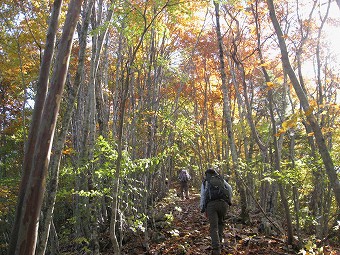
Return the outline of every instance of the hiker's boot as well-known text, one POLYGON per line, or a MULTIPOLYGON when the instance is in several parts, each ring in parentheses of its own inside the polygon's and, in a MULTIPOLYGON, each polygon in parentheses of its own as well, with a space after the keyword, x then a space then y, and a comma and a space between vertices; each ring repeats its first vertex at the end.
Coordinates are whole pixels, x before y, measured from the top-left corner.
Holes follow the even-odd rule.
POLYGON ((222 249, 224 247, 225 243, 224 244, 224 239, 220 239, 220 248, 222 249))
POLYGON ((214 255, 220 255, 221 254, 221 250, 219 249, 213 249, 211 254, 214 255))
POLYGON ((222 248, 224 244, 224 240, 225 241, 223 237, 223 234, 219 234, 219 239, 220 247, 222 248))

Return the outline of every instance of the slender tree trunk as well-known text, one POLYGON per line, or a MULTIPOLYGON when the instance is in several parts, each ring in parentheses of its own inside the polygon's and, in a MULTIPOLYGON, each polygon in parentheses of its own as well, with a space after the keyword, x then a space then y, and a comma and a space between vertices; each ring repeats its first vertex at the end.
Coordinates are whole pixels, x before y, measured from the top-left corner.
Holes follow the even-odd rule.
MULTIPOLYGON (((50 255, 58 255, 60 253, 59 249, 59 242, 57 232, 54 224, 52 220, 51 225, 51 231, 50 229, 51 234, 49 235, 50 249, 50 255)), ((45 254, 44 252, 43 254, 45 254)))
MULTIPOLYGON (((246 136, 246 132, 245 130, 247 120, 252 132, 252 137, 255 137, 256 142, 258 142, 261 150, 268 150, 262 143, 259 138, 255 128, 255 124, 254 124, 251 111, 251 107, 248 96, 248 92, 247 90, 244 70, 243 65, 236 59, 236 55, 228 58, 229 66, 233 83, 235 88, 235 94, 237 98, 238 108, 239 108, 240 120, 242 131, 241 136, 244 142, 245 157, 247 161, 250 161, 248 150, 248 139, 246 136), (236 78, 236 74, 235 65, 241 74, 241 84, 243 84, 243 92, 244 102, 243 104, 239 87, 238 82, 236 78)), ((248 179, 247 180, 252 181, 253 177, 251 173, 248 179)), ((237 51, 237 46, 234 45, 235 55, 237 51)), ((251 205, 248 201, 248 207, 251 205)), ((236 45, 235 41, 232 42, 236 45)))
POLYGON ((45 184, 51 149, 60 103, 65 82, 73 40, 73 36, 80 12, 82 0, 75 0, 70 2, 59 49, 56 59, 56 63, 51 82, 51 88, 47 97, 38 130, 36 143, 34 149, 31 172, 28 184, 22 206, 22 213, 19 220, 18 237, 16 243, 15 251, 11 254, 33 255, 35 252, 40 211, 45 190, 45 184))
MULTIPOLYGON (((274 169, 280 172, 281 145, 280 147, 279 142, 276 137, 277 131, 275 118, 274 113, 273 90, 271 87, 268 91, 267 99, 268 97, 270 117, 272 123, 272 127, 274 151, 274 169)), ((288 239, 288 244, 292 244, 293 236, 293 231, 292 224, 291 215, 288 202, 286 195, 284 191, 283 184, 279 182, 278 185, 282 203, 284 207, 286 217, 288 234, 287 233, 288 239)), ((261 63, 265 63, 262 53, 260 38, 260 29, 258 19, 257 4, 256 9, 252 8, 253 13, 255 20, 256 27, 257 43, 259 55, 261 63)), ((262 66, 262 70, 265 80, 267 84, 271 81, 266 69, 263 64, 262 66)), ((265 154, 266 152, 265 147, 260 142, 259 145, 262 149, 265 154)), ((272 195, 275 198, 275 186, 273 186, 274 191, 272 195)), ((271 202, 270 209, 272 209, 273 205, 271 202)), ((259 139, 256 134, 257 140, 259 139)), ((272 201, 275 202, 275 199, 272 201)))
POLYGON ((111 242, 113 246, 114 252, 115 255, 120 255, 121 251, 120 250, 120 246, 117 237, 116 233, 118 209, 118 202, 119 184, 121 167, 122 155, 123 131, 124 123, 125 109, 127 97, 128 95, 130 70, 131 69, 127 68, 127 74, 122 93, 122 99, 120 105, 120 112, 117 136, 117 150, 118 156, 116 160, 116 168, 113 185, 112 214, 110 226, 110 236, 111 242))
POLYGON ((237 186, 239 190, 240 194, 241 211, 241 215, 242 221, 247 222, 249 221, 249 212, 247 207, 246 194, 245 189, 239 176, 238 158, 237 151, 234 138, 233 131, 231 116, 231 111, 229 101, 229 95, 225 70, 224 58, 222 37, 220 29, 219 12, 219 3, 214 2, 215 7, 216 23, 216 30, 218 41, 220 67, 222 83, 223 99, 224 113, 227 131, 227 135, 230 147, 233 164, 234 171, 235 173, 237 186))
POLYGON ((304 92, 298 80, 290 63, 288 52, 284 37, 279 23, 276 16, 274 7, 273 0, 267 0, 268 7, 271 19, 275 29, 278 39, 280 47, 283 67, 285 71, 288 75, 291 81, 295 91, 299 99, 306 116, 314 133, 317 145, 326 170, 327 175, 332 187, 338 206, 340 206, 340 185, 339 178, 334 168, 334 164, 328 149, 321 129, 313 113, 313 108, 309 104, 307 96, 304 92))
MULTIPOLYGON (((304 47, 306 43, 309 38, 310 31, 310 27, 308 25, 305 32, 305 22, 312 22, 312 15, 317 5, 317 1, 314 1, 313 6, 309 14, 309 19, 307 20, 299 18, 299 23, 301 27, 300 32, 301 30, 301 40, 299 46, 296 51, 297 70, 299 82, 304 92, 307 93, 305 86, 303 77, 302 64, 302 59, 304 47)), ((310 206, 312 213, 313 217, 318 217, 320 209, 321 204, 322 194, 318 191, 322 190, 321 186, 324 181, 324 179, 320 171, 321 170, 313 170, 313 174, 314 178, 313 182, 314 190, 312 191, 311 198, 310 206)), ((314 162, 316 168, 318 166, 316 152, 316 147, 313 136, 308 136, 307 139, 311 149, 311 155, 313 159, 313 164, 314 162)), ((308 122, 303 120, 301 121, 305 127, 307 134, 314 132, 313 131, 308 122)), ((318 48, 318 44, 316 51, 317 59, 317 66, 319 65, 318 48)), ((320 29, 319 34, 320 36, 320 29)))
POLYGON ((74 107, 78 94, 80 86, 82 82, 81 78, 83 74, 88 26, 89 26, 89 16, 94 1, 90 0, 88 4, 83 21, 82 31, 79 35, 79 45, 80 43, 78 66, 73 89, 69 91, 69 98, 66 111, 63 116, 62 126, 60 131, 57 136, 53 146, 54 150, 49 167, 50 178, 47 186, 47 190, 42 211, 43 212, 39 227, 39 241, 37 247, 36 255, 44 255, 48 239, 50 227, 52 220, 54 207, 58 185, 59 172, 59 168, 62 152, 64 146, 74 107))
MULTIPOLYGON (((281 152, 276 136, 277 132, 276 123, 273 110, 273 100, 272 89, 270 89, 268 93, 269 107, 272 124, 273 136, 272 134, 274 147, 275 152, 274 153, 275 169, 280 172, 281 172, 280 162, 281 160, 281 152)), ((286 196, 284 188, 282 183, 278 181, 278 186, 281 198, 282 203, 284 208, 287 226, 287 242, 290 246, 291 245, 293 241, 293 229, 291 215, 288 200, 286 196)))
POLYGON ((29 177, 31 173, 32 158, 38 134, 38 130, 40 123, 46 96, 48 85, 48 80, 55 44, 59 18, 61 10, 62 0, 54 0, 53 7, 46 39, 46 46, 41 65, 37 87, 37 93, 35 99, 35 105, 30 126, 30 130, 27 143, 25 146, 25 151, 23 167, 23 174, 20 185, 18 198, 15 219, 12 229, 11 240, 9 245, 8 254, 11 255, 15 254, 15 251, 18 240, 19 228, 20 221, 23 211, 22 212, 23 206, 24 198, 28 184, 29 177))
MULTIPOLYGON (((107 33, 108 27, 104 28, 106 29, 100 30, 99 34, 95 33, 92 37, 92 45, 91 58, 90 75, 88 83, 88 87, 86 105, 86 110, 84 113, 84 134, 82 144, 84 145, 80 148, 81 154, 78 164, 83 166, 83 163, 92 161, 94 157, 94 147, 97 134, 96 130, 97 116, 96 112, 98 104, 96 100, 96 94, 101 92, 96 89, 101 87, 96 83, 101 81, 99 78, 98 71, 100 63, 100 56, 107 33)), ((98 197, 94 196, 90 196, 89 198, 80 198, 86 206, 81 216, 82 218, 80 223, 83 227, 85 236, 90 239, 90 245, 93 253, 98 255, 99 251, 98 228, 98 219, 99 215, 98 208, 98 197)), ((85 174, 81 178, 81 182, 85 190, 92 191, 96 189, 94 171, 94 165, 90 164, 85 174)), ((103 18, 102 19, 103 0, 96 3, 96 10, 94 7, 90 10, 91 12, 92 29, 96 29, 101 25, 103 18)), ((105 21, 110 22, 113 10, 108 8, 107 15, 105 21)))
MULTIPOLYGON (((316 237, 319 239, 323 239, 325 231, 327 232, 327 225, 324 220, 328 218, 327 216, 328 214, 325 210, 327 211, 326 204, 327 196, 326 198, 325 176, 319 172, 314 171, 314 189, 312 194, 313 200, 314 205, 312 205, 315 210, 313 210, 314 215, 318 223, 316 226, 316 237)), ((326 109, 325 102, 326 98, 324 89, 327 85, 327 83, 322 81, 321 73, 322 69, 321 61, 320 48, 321 38, 324 26, 329 14, 330 6, 332 1, 329 0, 327 6, 326 12, 324 16, 320 17, 321 23, 318 32, 316 51, 316 56, 317 90, 317 110, 316 117, 321 129, 325 127, 326 123, 326 115, 322 114, 317 114, 322 112, 326 109)), ((330 149, 332 147, 327 147, 330 149)))
MULTIPOLYGON (((260 138, 255 126, 251 112, 251 109, 248 98, 245 83, 243 83, 245 102, 247 110, 247 118, 253 135, 257 144, 262 152, 262 156, 265 164, 264 169, 264 173, 268 173, 269 169, 268 169, 267 165, 269 165, 269 148, 260 138)), ((260 187, 261 193, 261 204, 266 212, 273 212, 274 208, 272 201, 272 197, 276 195, 272 193, 276 190, 273 186, 271 192, 269 192, 271 186, 275 185, 277 184, 269 184, 268 182, 264 182, 260 187)), ((264 63, 265 61, 263 57, 262 52, 260 37, 260 31, 261 31, 259 22, 258 17, 258 11, 257 0, 255 3, 255 10, 252 4, 252 12, 254 17, 256 30, 257 42, 258 52, 261 63, 264 63)), ((266 82, 270 81, 269 75, 262 64, 262 71, 266 82)))

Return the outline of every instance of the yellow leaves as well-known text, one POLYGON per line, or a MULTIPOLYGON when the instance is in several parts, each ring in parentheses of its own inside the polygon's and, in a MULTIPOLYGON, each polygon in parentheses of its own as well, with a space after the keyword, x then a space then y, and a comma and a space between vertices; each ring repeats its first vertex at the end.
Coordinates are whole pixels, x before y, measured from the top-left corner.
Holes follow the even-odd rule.
POLYGON ((316 100, 311 100, 309 103, 309 107, 305 112, 305 116, 308 116, 312 114, 315 108, 316 106, 317 108, 317 104, 316 100))
POLYGON ((327 115, 328 113, 328 111, 324 110, 319 114, 322 115, 327 115))
POLYGON ((287 120, 282 123, 282 128, 286 130, 289 128, 291 128, 296 126, 296 120, 297 122, 296 118, 292 118, 294 119, 287 120))
POLYGON ((322 131, 325 135, 326 133, 330 134, 334 132, 335 130, 335 128, 333 127, 324 127, 323 126, 322 131))
POLYGON ((241 11, 245 8, 240 4, 239 4, 235 6, 235 9, 239 10, 240 11, 241 11))
POLYGON ((255 26, 251 26, 250 29, 250 34, 256 36, 257 35, 257 31, 255 26))
POLYGON ((265 67, 269 67, 270 63, 271 62, 266 61, 268 62, 263 62, 258 66, 265 67))
POLYGON ((283 84, 285 82, 283 78, 284 77, 278 77, 275 79, 278 84, 283 84))
POLYGON ((297 126, 298 120, 298 115, 294 114, 288 119, 284 121, 281 125, 281 127, 275 135, 277 137, 281 136, 283 134, 288 130, 297 126))
POLYGON ((4 215, 8 214, 9 209, 14 207, 15 206, 16 200, 17 189, 18 185, 13 186, 13 184, 8 185, 8 184, 1 183, 0 186, 0 201, 2 201, 0 204, 0 219, 4 215))
MULTIPOLYGON (((315 108, 318 104, 316 100, 310 100, 309 102, 310 106, 314 108, 314 106, 315 108)), ((320 107, 323 107, 321 104, 320 107)))
POLYGON ((40 1, 32 1, 32 5, 36 8, 37 8, 37 9, 41 7, 41 5, 40 1))

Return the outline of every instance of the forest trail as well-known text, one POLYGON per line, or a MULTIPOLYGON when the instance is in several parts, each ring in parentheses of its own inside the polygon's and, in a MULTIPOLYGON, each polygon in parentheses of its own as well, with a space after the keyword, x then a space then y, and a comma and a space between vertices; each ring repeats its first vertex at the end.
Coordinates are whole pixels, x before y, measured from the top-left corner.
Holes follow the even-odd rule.
MULTIPOLYGON (((195 190, 191 188, 190 199, 182 199, 177 196, 176 188, 169 191, 168 197, 157 203, 155 207, 154 228, 149 231, 149 238, 148 249, 143 248, 142 243, 136 240, 142 240, 142 238, 132 238, 129 242, 124 245, 124 254, 142 254, 157 255, 166 254, 179 255, 183 254, 192 255, 207 255, 211 253, 209 230, 209 224, 207 218, 199 210, 199 193, 195 190)), ((228 214, 224 236, 224 243, 221 255, 234 254, 236 255, 241 254, 296 254, 295 250, 289 252, 283 238, 279 237, 267 237, 258 233, 257 226, 246 226, 236 222, 237 206, 232 206, 228 214)))

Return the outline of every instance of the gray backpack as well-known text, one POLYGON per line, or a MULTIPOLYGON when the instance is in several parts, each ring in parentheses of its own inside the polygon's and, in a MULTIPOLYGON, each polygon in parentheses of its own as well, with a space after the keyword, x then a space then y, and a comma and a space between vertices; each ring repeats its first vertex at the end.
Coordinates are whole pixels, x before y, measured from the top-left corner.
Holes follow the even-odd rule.
POLYGON ((182 170, 179 175, 179 180, 182 182, 186 182, 190 180, 190 176, 188 172, 186 171, 188 170, 182 170))
POLYGON ((218 174, 213 174, 215 175, 208 175, 206 179, 207 189, 207 197, 206 197, 208 201, 207 202, 215 200, 221 199, 225 200, 229 205, 230 203, 229 191, 225 186, 223 177, 218 174))

